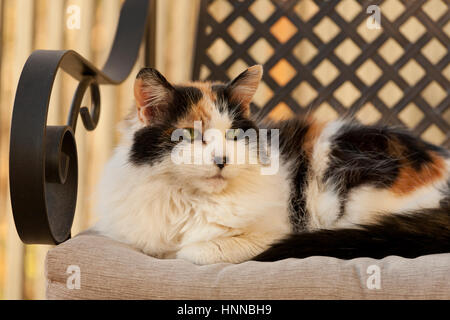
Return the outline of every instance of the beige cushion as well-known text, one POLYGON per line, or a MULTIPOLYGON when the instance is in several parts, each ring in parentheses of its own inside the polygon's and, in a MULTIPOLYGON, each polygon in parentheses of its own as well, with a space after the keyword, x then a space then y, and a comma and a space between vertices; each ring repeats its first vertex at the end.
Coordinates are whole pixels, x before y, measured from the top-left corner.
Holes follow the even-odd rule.
MULTIPOLYGON (((47 294, 48 299, 450 299, 450 254, 431 255, 412 259, 408 259, 392 256, 380 260, 361 258, 348 261, 325 257, 312 257, 305 259, 289 259, 272 263, 248 262, 237 265, 229 264, 219 264, 204 266, 197 266, 183 260, 159 260, 148 256, 125 245, 101 236, 85 234, 76 237, 50 250, 46 258, 47 294), (80 289, 68 289, 67 282, 69 276, 67 270, 70 265, 80 267, 80 289), (376 289, 376 278, 380 279, 380 288, 376 289)), ((71 277, 69 284, 75 283, 71 277)))

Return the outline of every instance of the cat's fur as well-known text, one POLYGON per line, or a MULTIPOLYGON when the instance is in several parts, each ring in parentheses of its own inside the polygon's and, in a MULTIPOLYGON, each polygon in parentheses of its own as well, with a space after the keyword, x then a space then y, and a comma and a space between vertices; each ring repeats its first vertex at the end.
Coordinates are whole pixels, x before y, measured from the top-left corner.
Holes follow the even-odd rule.
MULTIPOLYGON (((150 255, 162 258, 182 258, 201 265, 222 262, 237 263, 251 259, 267 261, 290 257, 304 257, 314 255, 326 255, 344 258, 366 256, 378 258, 393 254, 412 257, 428 253, 450 252, 450 156, 447 150, 426 143, 399 129, 377 126, 363 126, 348 118, 328 123, 320 123, 310 119, 297 118, 277 123, 264 123, 251 120, 248 107, 262 77, 262 68, 255 65, 228 84, 196 82, 174 87, 155 69, 142 69, 135 83, 136 110, 125 122, 122 140, 106 168, 99 189, 99 211, 101 218, 95 227, 100 233, 131 245, 150 255), (170 155, 178 143, 171 141, 171 134, 175 128, 193 128, 193 121, 202 120, 203 129, 214 128, 226 134, 226 129, 279 128, 280 154, 279 170, 274 175, 261 175, 261 169, 268 163, 225 164, 222 169, 217 164, 174 164, 170 155)), ((232 147, 243 143, 251 158, 257 158, 260 146, 242 139, 225 142, 232 147)), ((231 156, 224 151, 220 158, 231 156)), ((215 160, 218 154, 209 154, 215 160)))

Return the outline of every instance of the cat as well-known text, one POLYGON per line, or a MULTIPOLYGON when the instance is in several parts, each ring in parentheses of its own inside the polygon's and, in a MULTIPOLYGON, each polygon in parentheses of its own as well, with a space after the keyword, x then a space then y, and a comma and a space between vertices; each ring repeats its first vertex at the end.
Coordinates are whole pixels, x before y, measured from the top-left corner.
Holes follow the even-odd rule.
POLYGON ((262 65, 249 68, 229 83, 209 82, 192 82, 181 85, 172 85, 155 69, 143 68, 137 76, 134 88, 136 107, 122 125, 122 139, 106 167, 99 186, 99 220, 94 228, 101 234, 128 244, 151 256, 164 259, 183 259, 199 265, 227 262, 240 263, 249 260, 266 261, 322 255, 345 259, 360 257, 380 258, 390 255, 413 257, 425 254, 450 252, 450 152, 418 139, 402 129, 375 125, 365 126, 348 117, 329 122, 322 122, 310 117, 300 117, 278 122, 255 120, 250 114, 250 105, 262 77, 262 65), (210 149, 213 140, 205 136, 211 130, 223 138, 221 147, 210 149), (245 150, 244 161, 236 161, 236 150, 245 150), (246 137, 245 132, 256 132, 257 140, 246 137), (194 162, 195 152, 200 152, 203 161, 194 162), (188 155, 182 162, 175 155, 181 153, 188 155))

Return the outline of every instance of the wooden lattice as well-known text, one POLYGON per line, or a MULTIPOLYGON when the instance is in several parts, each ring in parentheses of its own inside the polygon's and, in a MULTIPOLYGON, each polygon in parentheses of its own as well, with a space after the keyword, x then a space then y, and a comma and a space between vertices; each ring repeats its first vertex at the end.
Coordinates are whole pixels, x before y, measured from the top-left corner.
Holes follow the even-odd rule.
POLYGON ((383 1, 345 0, 320 1, 316 0, 203 0, 200 14, 193 77, 199 79, 229 80, 246 67, 259 63, 264 64, 265 72, 262 85, 259 90, 252 108, 264 116, 276 116, 313 111, 324 117, 334 117, 340 114, 352 113, 364 122, 380 122, 407 126, 424 139, 450 147, 450 17, 449 0, 387 0, 383 1), (367 21, 371 14, 366 12, 369 5, 378 5, 381 13, 381 29, 371 29, 367 27, 367 21))

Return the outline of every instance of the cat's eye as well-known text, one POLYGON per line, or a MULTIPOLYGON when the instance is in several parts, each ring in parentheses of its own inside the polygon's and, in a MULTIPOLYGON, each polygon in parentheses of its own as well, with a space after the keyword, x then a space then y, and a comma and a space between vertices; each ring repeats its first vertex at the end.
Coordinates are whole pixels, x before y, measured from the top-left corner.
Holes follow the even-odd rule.
POLYGON ((226 139, 229 140, 237 140, 241 138, 243 131, 240 129, 228 129, 226 133, 226 139))
POLYGON ((192 141, 196 140, 200 140, 201 138, 201 133, 197 130, 193 128, 184 128, 183 131, 183 135, 185 139, 192 142, 192 141))

